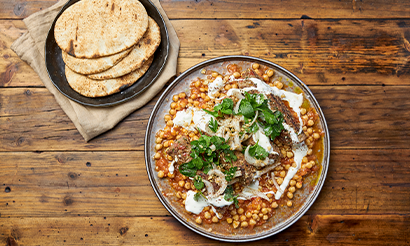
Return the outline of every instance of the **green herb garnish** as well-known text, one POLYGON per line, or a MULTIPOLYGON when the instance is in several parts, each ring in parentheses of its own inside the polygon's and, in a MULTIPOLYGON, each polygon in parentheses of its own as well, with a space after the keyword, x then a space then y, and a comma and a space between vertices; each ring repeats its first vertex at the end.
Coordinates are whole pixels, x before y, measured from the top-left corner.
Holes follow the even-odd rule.
POLYGON ((212 131, 216 133, 218 129, 218 122, 213 118, 212 117, 209 123, 209 127, 212 131))
POLYGON ((236 208, 239 208, 238 200, 237 199, 237 195, 234 194, 234 191, 232 186, 228 186, 225 190, 225 192, 224 199, 229 202, 234 202, 236 208))
POLYGON ((223 99, 222 103, 215 106, 213 110, 215 111, 211 111, 204 109, 203 110, 208 113, 215 117, 222 117, 224 113, 225 114, 229 115, 233 114, 233 108, 234 104, 233 100, 229 98, 224 98, 226 99, 223 99))

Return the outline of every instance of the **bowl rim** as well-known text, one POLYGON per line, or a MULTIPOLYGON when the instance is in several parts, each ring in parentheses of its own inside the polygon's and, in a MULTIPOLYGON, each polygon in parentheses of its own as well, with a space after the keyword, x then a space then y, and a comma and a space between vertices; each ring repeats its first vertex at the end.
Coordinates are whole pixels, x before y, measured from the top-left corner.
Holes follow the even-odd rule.
POLYGON ((144 144, 144 154, 147 173, 152 187, 159 200, 172 216, 189 229, 203 236, 216 240, 227 242, 249 242, 263 239, 276 234, 288 228, 301 218, 308 210, 316 200, 322 188, 326 178, 329 164, 330 152, 330 138, 327 123, 321 108, 313 94, 307 86, 301 80, 288 70, 272 62, 257 57, 238 55, 232 55, 230 56, 223 56, 210 59, 197 64, 191 67, 177 77, 162 94, 156 103, 151 113, 147 126, 144 144), (319 114, 322 127, 325 132, 325 137, 323 141, 324 147, 324 151, 320 176, 317 178, 319 179, 313 191, 307 198, 301 208, 284 221, 285 223, 277 230, 269 232, 269 229, 260 233, 261 235, 254 234, 248 235, 244 235, 244 238, 229 238, 218 235, 207 234, 193 226, 184 219, 177 213, 173 210, 172 205, 167 202, 162 196, 161 192, 152 172, 151 163, 150 146, 148 145, 150 142, 150 135, 153 125, 155 116, 164 100, 177 84, 182 81, 193 72, 210 65, 217 63, 228 61, 238 61, 236 60, 258 62, 266 64, 286 75, 293 81, 297 81, 300 86, 309 93, 309 101, 314 104, 316 109, 319 109, 317 113, 319 114))
MULTIPOLYGON (((140 0, 141 4, 145 6, 143 2, 146 2, 154 8, 158 15, 161 20, 161 23, 165 31, 166 45, 164 53, 164 60, 153 78, 141 89, 136 92, 132 93, 128 96, 119 100, 113 102, 91 103, 85 102, 79 99, 73 97, 64 92, 57 83, 53 80, 48 68, 47 55, 47 49, 48 41, 49 37, 54 30, 55 23, 64 11, 72 5, 82 0, 69 0, 60 10, 54 19, 51 25, 47 34, 46 41, 44 45, 44 52, 45 64, 48 76, 55 88, 63 95, 67 98, 71 100, 86 106, 96 107, 108 107, 115 106, 119 104, 123 103, 141 94, 153 84, 157 79, 163 71, 167 63, 169 56, 169 47, 170 45, 168 28, 164 19, 161 13, 154 3, 149 0, 140 0)), ((107 96, 94 98, 88 97, 91 99, 99 100, 104 98, 108 98, 121 92, 121 91, 107 96)), ((140 77, 135 83, 126 89, 131 88, 139 82, 137 81, 143 77, 140 77)), ((70 87, 76 94, 77 92, 70 87)), ((53 33, 53 37, 55 41, 55 39, 53 33)))

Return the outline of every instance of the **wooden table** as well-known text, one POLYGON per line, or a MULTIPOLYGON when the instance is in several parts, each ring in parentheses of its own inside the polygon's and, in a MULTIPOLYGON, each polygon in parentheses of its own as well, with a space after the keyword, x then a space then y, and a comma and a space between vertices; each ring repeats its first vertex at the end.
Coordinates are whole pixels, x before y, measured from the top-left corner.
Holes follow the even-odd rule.
MULTIPOLYGON (((293 72, 309 86, 321 105, 328 123, 331 139, 331 151, 330 166, 325 184, 316 202, 302 218, 284 232, 253 244, 307 245, 330 244, 395 244, 399 245, 410 244, 410 82, 410 4, 408 0, 335 0, 331 1, 309 0, 261 0, 257 2, 246 0, 223 1, 215 0, 178 1, 164 0, 162 4, 178 34, 181 43, 178 72, 207 59, 223 55, 250 55, 266 59, 283 66, 293 72)), ((144 135, 149 115, 158 97, 126 118, 112 130, 86 143, 32 69, 10 50, 10 44, 27 30, 22 19, 37 11, 51 6, 56 0, 0 0, 0 245, 122 244, 133 245, 145 244, 162 245, 217 245, 222 244, 193 233, 171 217, 154 194, 146 174, 143 153, 144 135)))

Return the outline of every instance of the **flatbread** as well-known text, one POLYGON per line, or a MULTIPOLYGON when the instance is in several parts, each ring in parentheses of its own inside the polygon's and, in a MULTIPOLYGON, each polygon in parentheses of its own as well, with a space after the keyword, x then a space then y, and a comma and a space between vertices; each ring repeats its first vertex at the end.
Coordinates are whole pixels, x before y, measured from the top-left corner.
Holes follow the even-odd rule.
POLYGON ((94 74, 88 75, 89 78, 96 79, 107 79, 120 77, 133 71, 141 67, 144 62, 150 57, 154 54, 160 43, 161 39, 160 29, 157 23, 149 16, 149 25, 147 30, 142 39, 137 43, 129 54, 117 64, 111 68, 103 72, 94 74))
POLYGON ((153 57, 150 57, 143 65, 142 67, 129 74, 126 75, 119 78, 104 80, 94 80, 87 77, 87 76, 76 73, 66 66, 65 69, 65 74, 70 87, 80 94, 87 97, 100 97, 110 95, 118 92, 127 88, 133 84, 141 77, 142 77, 149 68, 153 60, 153 57))
POLYGON ((62 50, 69 54, 78 58, 96 58, 115 54, 125 50, 135 45, 143 36, 148 26, 148 15, 143 5, 137 0, 129 0, 125 1, 117 0, 83 0, 72 5, 63 12, 56 22, 54 32, 55 38, 58 45, 62 50))
POLYGON ((77 73, 86 75, 91 74, 102 72, 112 67, 122 60, 126 56, 131 52, 132 48, 126 50, 116 54, 109 56, 98 58, 89 59, 85 58, 78 58, 71 56, 67 52, 62 51, 62 57, 65 64, 72 70, 77 73))

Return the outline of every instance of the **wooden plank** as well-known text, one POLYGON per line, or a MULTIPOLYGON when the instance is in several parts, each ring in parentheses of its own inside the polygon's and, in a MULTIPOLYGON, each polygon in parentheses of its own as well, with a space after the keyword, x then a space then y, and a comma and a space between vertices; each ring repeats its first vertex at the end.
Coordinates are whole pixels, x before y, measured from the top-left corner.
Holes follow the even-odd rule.
MULTIPOLYGON (((44 152, 40 153, 24 152, 0 153, 1 166, 0 177, 0 209, 1 217, 59 217, 94 216, 160 216, 169 215, 154 193, 146 174, 143 151, 121 151, 119 152, 44 152)), ((410 196, 410 150, 333 150, 331 157, 326 181, 318 198, 306 214, 404 214, 409 212, 410 196)))
MULTIPOLYGON (((115 131, 110 131, 85 144, 83 139, 69 119, 59 107, 50 93, 44 88, 9 88, 0 90, 0 151, 86 150, 143 150, 145 129, 152 109, 157 97, 144 107, 133 113, 115 127, 115 131)), ((408 144, 410 140, 410 124, 408 120, 410 116, 410 101, 407 86, 335 86, 331 87, 315 86, 309 86, 321 106, 327 120, 331 138, 332 148, 409 148, 408 144)))
MULTIPOLYGON (((272 18, 276 19, 279 18, 340 18, 408 18, 410 15, 410 6, 408 1, 402 0, 390 1, 378 0, 370 2, 364 1, 350 1, 346 0, 338 1, 321 1, 309 0, 301 2, 296 0, 285 1, 287 2, 263 0, 257 2, 236 0, 230 1, 190 1, 186 0, 182 1, 163 0, 161 3, 169 18, 173 19, 200 18, 253 18, 257 19, 272 18)), ((0 0, 0 18, 13 19, 19 19, 24 18, 42 9, 44 9, 54 4, 57 0, 23 1, 25 2, 0 0)))
MULTIPOLYGON (((59 218, 0 218, 0 226, 2 233, 0 237, 0 243, 10 245, 61 245, 66 244, 107 245, 200 245, 227 245, 229 244, 206 238, 189 230, 173 218, 155 217, 151 218, 143 217, 99 217, 59 218)), ((304 216, 286 230, 276 235, 260 241, 249 243, 247 245, 288 245, 325 245, 329 244, 338 245, 354 244, 369 245, 383 245, 387 242, 391 245, 400 245, 409 244, 410 221, 407 215, 369 215, 365 216, 353 215, 348 216, 332 215, 316 215, 314 216, 304 216)))
MULTIPOLYGON (((361 85, 365 84, 374 85, 410 85, 410 63, 408 59, 410 50, 410 20, 176 20, 172 21, 181 42, 181 47, 178 62, 178 74, 201 61, 223 55, 249 55, 264 58, 285 67, 303 80, 307 85, 361 85)), ((20 60, 9 48, 13 41, 26 30, 21 21, 9 20, 0 23, 0 54, 4 59, 0 59, 0 87, 27 86, 43 86, 42 82, 29 66, 20 60)))

